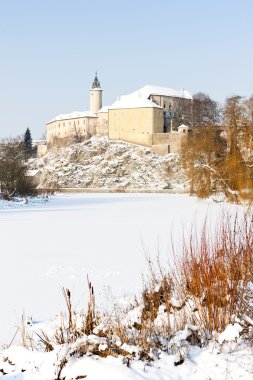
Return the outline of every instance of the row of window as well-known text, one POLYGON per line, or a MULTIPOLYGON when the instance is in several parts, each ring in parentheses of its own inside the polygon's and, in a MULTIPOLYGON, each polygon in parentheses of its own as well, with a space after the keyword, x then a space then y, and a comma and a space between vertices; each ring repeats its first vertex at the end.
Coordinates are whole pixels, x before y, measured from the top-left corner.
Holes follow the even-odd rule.
MULTIPOLYGON (((61 133, 62 135, 63 133, 59 132, 57 133, 59 137, 60 135, 61 137, 61 133)), ((67 132, 65 130, 64 135, 65 137, 67 134, 67 132)), ((86 131, 82 131, 85 133, 86 133, 86 131)), ((55 135, 54 133, 53 136, 55 135)))
MULTIPOLYGON (((58 125, 52 125, 52 126, 55 130, 58 126, 58 128, 62 127, 66 127, 64 126, 67 125, 67 121, 66 123, 64 122, 62 123, 58 123, 58 125)), ((69 121, 68 125, 71 126, 76 126, 81 124, 80 122, 79 124, 79 120, 73 122, 69 121)), ((82 124, 84 125, 86 125, 86 120, 84 119, 82 124)))

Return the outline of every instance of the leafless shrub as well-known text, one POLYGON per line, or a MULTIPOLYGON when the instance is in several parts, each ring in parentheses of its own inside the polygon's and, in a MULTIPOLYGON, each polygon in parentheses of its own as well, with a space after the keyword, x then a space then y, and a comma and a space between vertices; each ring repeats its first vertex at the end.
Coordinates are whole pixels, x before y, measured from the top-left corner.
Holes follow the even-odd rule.
POLYGON ((0 145, 0 186, 3 193, 3 199, 9 200, 15 195, 22 195, 20 196, 33 195, 34 193, 34 186, 27 176, 26 177, 27 169, 26 157, 25 154, 23 144, 19 142, 15 141, 0 145))
MULTIPOLYGON (((113 356, 123 356, 125 364, 130 365, 132 360, 142 360, 149 362, 159 357, 160 350, 174 353, 177 357, 175 365, 181 364, 187 354, 189 345, 197 345, 202 346, 208 343, 214 332, 218 333, 224 330, 228 324, 239 320, 243 327, 243 332, 248 338, 253 328, 253 291, 249 284, 253 283, 253 225, 245 218, 241 223, 236 216, 232 224, 228 217, 224 217, 220 226, 217 230, 215 238, 208 233, 207 224, 203 227, 200 237, 192 232, 189 241, 184 244, 182 256, 174 250, 174 263, 169 267, 165 268, 160 262, 158 257, 156 264, 148 259, 149 277, 145 282, 141 297, 133 299, 125 309, 116 304, 114 310, 109 313, 99 315, 95 307, 95 298, 93 286, 88 277, 89 300, 86 315, 82 314, 82 323, 80 323, 80 314, 73 311, 70 291, 63 288, 63 292, 67 307, 67 319, 61 316, 60 325, 52 338, 44 332, 37 334, 46 351, 51 351, 60 346, 57 374, 59 379, 65 365, 72 356, 79 357, 86 355, 97 355, 102 357, 113 356), (182 340, 180 344, 180 336, 182 332, 182 340)), ((26 345, 27 337, 23 333, 23 341, 26 345)))
POLYGON ((253 237, 252 224, 245 219, 241 224, 236 217, 232 224, 228 217, 224 217, 223 221, 217 230, 215 238, 211 237, 205 224, 200 237, 191 235, 189 242, 184 244, 183 255, 174 252, 174 263, 166 274, 160 269, 155 272, 153 267, 149 270, 153 285, 148 293, 144 288, 143 297, 144 302, 143 315, 153 322, 157 316, 158 306, 164 303, 166 312, 173 315, 174 326, 170 326, 172 332, 183 327, 186 322, 199 326, 203 332, 222 331, 229 323, 233 323, 236 318, 249 313, 250 303, 247 299, 247 286, 253 279, 253 237), (161 293, 163 283, 167 284, 161 293), (156 285, 160 281, 161 289, 156 285))
POLYGON ((94 328, 96 323, 95 303, 95 298, 94 289, 87 275, 87 278, 89 294, 88 309, 86 319, 85 327, 84 331, 86 335, 92 334, 94 328))

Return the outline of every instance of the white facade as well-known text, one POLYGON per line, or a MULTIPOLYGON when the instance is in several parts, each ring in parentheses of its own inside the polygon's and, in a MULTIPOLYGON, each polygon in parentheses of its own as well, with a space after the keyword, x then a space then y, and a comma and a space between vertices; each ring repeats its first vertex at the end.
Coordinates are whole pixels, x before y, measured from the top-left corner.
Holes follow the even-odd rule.
POLYGON ((63 114, 59 115, 47 123, 47 147, 52 148, 56 146, 67 145, 70 143, 77 142, 88 139, 93 135, 108 135, 108 111, 104 106, 102 109, 102 90, 96 73, 90 92, 90 111, 80 112, 74 112, 67 114, 63 114))

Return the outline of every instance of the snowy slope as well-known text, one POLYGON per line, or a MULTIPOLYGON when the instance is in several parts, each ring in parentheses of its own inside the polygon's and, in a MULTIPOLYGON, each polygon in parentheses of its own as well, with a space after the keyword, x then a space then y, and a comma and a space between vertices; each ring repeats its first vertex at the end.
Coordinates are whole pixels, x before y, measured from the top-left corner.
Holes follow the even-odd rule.
POLYGON ((153 152, 151 149, 122 142, 113 142, 104 137, 99 138, 94 137, 86 142, 52 150, 43 157, 38 159, 34 159, 30 161, 30 169, 40 169, 42 173, 39 186, 45 188, 64 188, 113 189, 161 189, 171 183, 175 189, 183 189, 187 184, 187 180, 180 167, 179 159, 178 155, 172 154, 162 157, 153 152))

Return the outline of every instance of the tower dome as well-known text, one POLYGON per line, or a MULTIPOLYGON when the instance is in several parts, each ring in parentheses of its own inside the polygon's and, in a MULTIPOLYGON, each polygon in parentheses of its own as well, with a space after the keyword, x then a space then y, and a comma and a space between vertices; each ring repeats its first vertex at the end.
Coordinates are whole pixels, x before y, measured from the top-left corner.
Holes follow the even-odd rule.
POLYGON ((99 81, 97 76, 97 72, 96 71, 95 75, 90 92, 90 111, 94 113, 97 113, 102 107, 102 90, 100 85, 100 81, 99 81))

